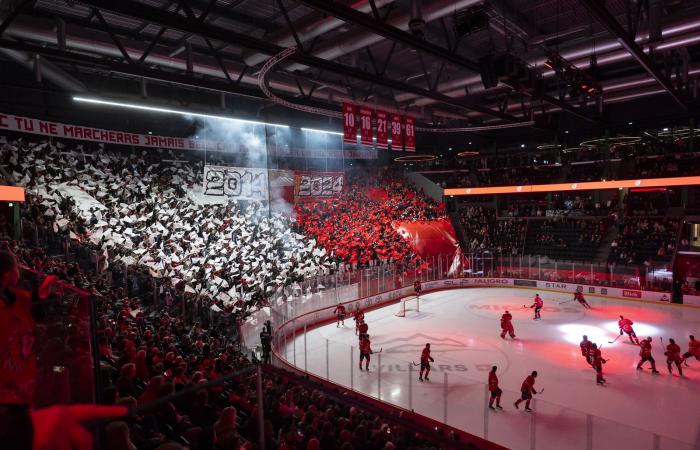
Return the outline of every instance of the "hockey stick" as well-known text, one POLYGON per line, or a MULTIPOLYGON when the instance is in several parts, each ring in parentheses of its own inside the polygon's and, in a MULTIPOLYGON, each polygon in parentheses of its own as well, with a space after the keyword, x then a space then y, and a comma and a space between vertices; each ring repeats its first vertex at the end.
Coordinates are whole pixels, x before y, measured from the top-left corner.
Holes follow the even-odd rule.
POLYGON ((413 366, 418 366, 421 364, 416 363, 412 361, 413 366))
POLYGON ((607 342, 610 344, 611 344, 617 341, 622 335, 623 334, 618 335, 614 340, 610 341, 607 342))
POLYGON ((573 299, 571 300, 564 301, 562 302, 558 302, 558 304, 561 304, 559 305, 574 301, 573 299))

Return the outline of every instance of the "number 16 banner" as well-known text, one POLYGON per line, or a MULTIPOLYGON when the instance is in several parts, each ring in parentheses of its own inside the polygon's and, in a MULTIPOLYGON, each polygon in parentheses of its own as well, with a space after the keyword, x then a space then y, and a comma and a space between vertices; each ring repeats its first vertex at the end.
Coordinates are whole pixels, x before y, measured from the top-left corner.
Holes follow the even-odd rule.
POLYGON ((357 127, 355 115, 355 108, 353 104, 347 103, 343 103, 342 107, 343 109, 343 129, 344 133, 343 138, 343 142, 347 143, 356 144, 357 142, 357 127))
POLYGON ((409 116, 405 116, 405 151, 414 151, 414 153, 416 149, 415 136, 415 121, 413 117, 409 116))
POLYGON ((392 114, 391 124, 392 146, 392 150, 398 151, 402 151, 403 147, 402 122, 402 117, 397 114, 392 114))
POLYGON ((372 113, 372 111, 370 108, 362 107, 360 109, 360 128, 361 144, 366 145, 373 145, 372 113))

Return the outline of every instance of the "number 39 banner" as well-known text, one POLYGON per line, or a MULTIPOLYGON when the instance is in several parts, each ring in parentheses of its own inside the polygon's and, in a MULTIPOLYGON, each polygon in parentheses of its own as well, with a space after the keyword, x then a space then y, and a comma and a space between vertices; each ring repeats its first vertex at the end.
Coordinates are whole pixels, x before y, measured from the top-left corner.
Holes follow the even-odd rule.
POLYGON ((383 111, 376 110, 376 122, 377 146, 381 148, 388 148, 388 120, 387 113, 383 111))
POLYGON ((343 129, 344 133, 343 138, 343 142, 347 143, 356 144, 357 140, 357 128, 355 112, 355 105, 348 103, 343 103, 343 129))
POLYGON ((209 165, 204 167, 204 174, 203 191, 204 197, 208 197, 212 200, 220 199, 226 197, 235 200, 268 201, 268 182, 266 169, 246 168, 240 168, 224 166, 213 166, 209 165))
POLYGON ((402 121, 402 117, 397 114, 392 114, 391 125, 392 145, 392 149, 397 151, 401 151, 403 146, 402 121))
POLYGON ((360 128, 361 144, 366 145, 373 145, 373 139, 372 116, 372 111, 370 108, 360 107, 360 128))

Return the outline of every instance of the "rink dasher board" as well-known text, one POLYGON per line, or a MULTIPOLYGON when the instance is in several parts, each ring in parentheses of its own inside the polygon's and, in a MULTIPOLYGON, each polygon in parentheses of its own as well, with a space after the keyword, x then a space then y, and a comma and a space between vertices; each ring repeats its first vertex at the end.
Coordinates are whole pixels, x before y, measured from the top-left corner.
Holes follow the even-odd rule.
MULTIPOLYGON (((458 278, 432 281, 422 283, 423 290, 422 295, 431 292, 450 289, 458 289, 474 287, 495 288, 515 288, 572 294, 579 290, 588 295, 619 300, 668 305, 672 307, 679 307, 700 308, 700 301, 695 304, 675 304, 660 300, 663 296, 670 297, 670 293, 608 287, 604 287, 581 284, 509 278, 458 278)), ((275 339, 279 342, 304 330, 310 330, 337 320, 333 312, 337 304, 332 305, 302 314, 297 317, 291 318, 277 327, 275 339)), ((413 287, 409 286, 371 296, 341 303, 352 311, 358 305, 365 312, 388 306, 397 303, 406 297, 415 295, 413 287)), ((700 297, 684 296, 692 301, 700 300, 700 297)), ((352 319, 348 314, 347 319, 352 319)))

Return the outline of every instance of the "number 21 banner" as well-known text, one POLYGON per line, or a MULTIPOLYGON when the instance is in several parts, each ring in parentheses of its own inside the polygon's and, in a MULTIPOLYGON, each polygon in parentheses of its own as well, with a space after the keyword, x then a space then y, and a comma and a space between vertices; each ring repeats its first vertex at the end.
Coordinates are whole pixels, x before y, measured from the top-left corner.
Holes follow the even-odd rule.
POLYGON ((343 142, 347 143, 356 144, 357 140, 357 127, 355 113, 355 105, 347 103, 343 103, 343 129, 344 133, 343 138, 343 142))
POLYGON ((372 113, 372 111, 370 108, 362 107, 360 109, 360 128, 361 144, 366 145, 373 145, 372 113))
POLYGON ((382 148, 388 148, 388 120, 387 113, 383 111, 377 110, 376 113, 376 127, 377 147, 382 148))
POLYGON ((409 116, 405 116, 405 151, 416 151, 415 134, 415 121, 413 117, 409 116))
POLYGON ((392 146, 392 150, 401 151, 403 146, 402 123, 402 117, 397 114, 392 114, 391 124, 392 146))

